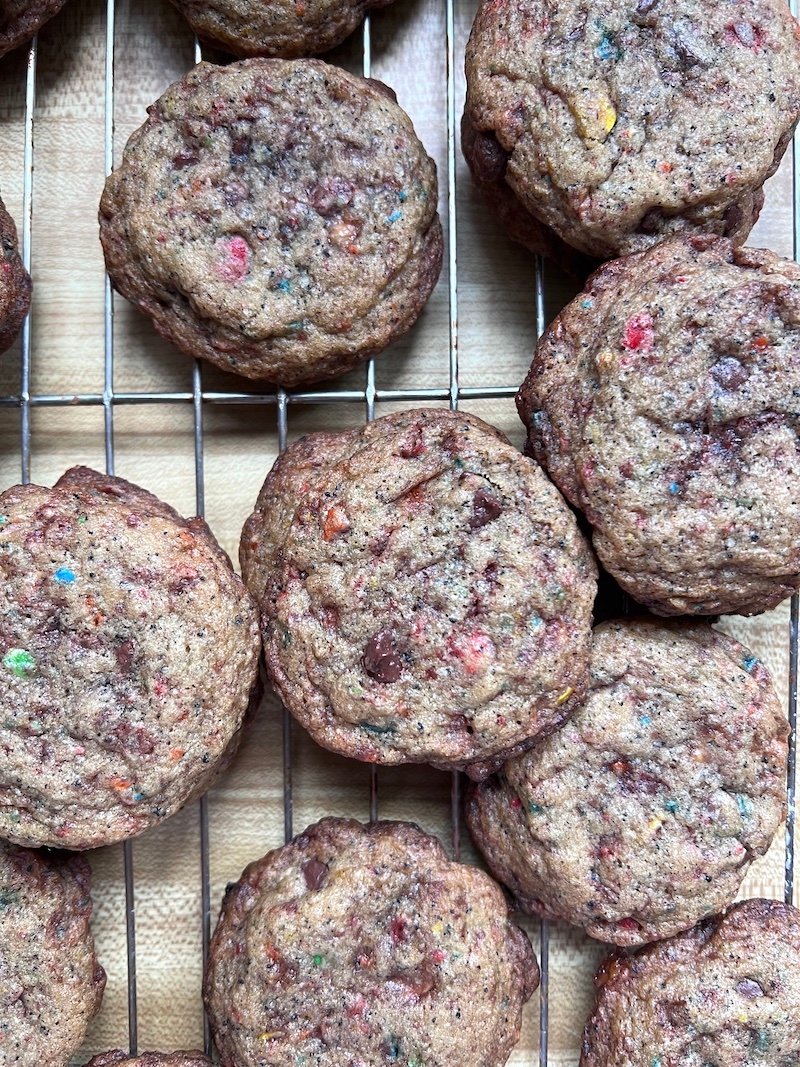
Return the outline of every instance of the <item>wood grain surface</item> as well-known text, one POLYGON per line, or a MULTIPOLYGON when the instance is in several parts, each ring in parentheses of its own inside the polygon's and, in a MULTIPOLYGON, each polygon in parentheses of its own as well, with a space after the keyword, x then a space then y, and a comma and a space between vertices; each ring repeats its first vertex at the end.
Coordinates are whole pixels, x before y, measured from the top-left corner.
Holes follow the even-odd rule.
MULTIPOLYGON (((104 273, 95 217, 104 177, 104 82, 106 10, 105 0, 72 0, 39 35, 32 246, 32 393, 102 393, 104 376, 104 273)), ((196 804, 134 843, 139 1046, 144 1049, 200 1046, 202 1042, 199 811, 196 804)), ((527 369, 535 336, 533 260, 506 240, 473 191, 457 148, 456 246, 460 381, 463 386, 517 386, 527 369)), ((180 391, 187 398, 170 404, 114 405, 115 472, 152 490, 187 514, 195 511, 192 362, 157 337, 148 321, 116 297, 114 391, 180 391)), ((250 861, 283 841, 282 715, 275 699, 268 696, 233 768, 210 797, 210 856, 213 917, 224 887, 250 861)), ((447 231, 447 65, 445 0, 399 0, 371 18, 372 73, 393 86, 439 168, 442 217, 447 231)), ((235 559, 240 528, 277 451, 275 405, 204 405, 206 515, 219 540, 235 559)), ((116 5, 115 158, 153 100, 193 63, 193 37, 167 0, 118 0, 116 5)), ((82 1057, 129 1041, 122 848, 93 853, 96 940, 109 979, 105 999, 82 1057)), ((592 998, 592 974, 603 950, 571 928, 556 925, 551 930, 549 1063, 576 1064, 581 1029, 592 998)), ((295 728, 293 736, 294 830, 328 813, 368 817, 368 767, 327 755, 295 728)), ((35 407, 32 412, 32 480, 48 485, 72 464, 105 465, 103 409, 98 406, 35 407)), ((376 362, 377 387, 449 387, 449 281, 447 269, 417 328, 376 362)), ((379 772, 379 815, 415 820, 450 844, 450 776, 422 767, 379 772)), ((27 49, 0 60, 0 185, 9 210, 21 219, 27 49)), ((787 700, 787 606, 757 620, 725 620, 724 627, 745 641, 769 664, 787 700)), ((787 162, 769 186, 767 208, 751 242, 792 255, 791 169, 787 162)), ((355 425, 365 418, 364 403, 289 405, 289 437, 315 429, 355 425)), ((0 405, 0 488, 20 480, 19 409, 0 405)), ((782 833, 768 856, 753 867, 742 895, 782 895, 784 858, 782 833)), ((459 117, 463 95, 463 51, 474 11, 473 0, 455 0, 456 107, 459 117)), ((523 436, 510 399, 463 405, 499 426, 519 445, 523 436)), ((526 1009, 523 1040, 510 1062, 515 1066, 538 1063, 538 995, 526 1009)), ((20 393, 20 345, 0 360, 0 396, 20 393)), ((357 72, 362 68, 361 37, 357 35, 328 58, 357 72)), ((203 369, 205 389, 239 391, 253 387, 213 370, 203 369)), ((548 316, 569 297, 569 286, 547 271, 548 316)), ((360 369, 325 389, 363 388, 364 372, 360 369)), ((465 833, 462 857, 475 859, 465 833)), ((525 921, 535 944, 539 925, 525 921)))

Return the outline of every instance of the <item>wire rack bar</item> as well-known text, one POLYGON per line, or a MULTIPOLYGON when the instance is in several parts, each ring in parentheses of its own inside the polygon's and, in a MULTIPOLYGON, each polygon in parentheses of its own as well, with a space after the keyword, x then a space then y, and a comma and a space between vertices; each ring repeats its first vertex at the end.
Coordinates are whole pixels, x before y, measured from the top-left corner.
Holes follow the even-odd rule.
MULTIPOLYGON (((222 406, 229 405, 278 406, 282 395, 287 404, 368 403, 397 402, 453 402, 453 394, 449 388, 393 389, 377 389, 372 381, 364 390, 354 390, 305 392, 247 393, 243 392, 203 391, 201 397, 203 403, 222 406)), ((37 394, 0 396, 0 406, 59 407, 100 406, 106 404, 105 393, 74 393, 70 394, 37 394)), ((116 392, 112 399, 114 405, 121 406, 144 404, 194 404, 194 391, 153 392, 116 392)), ((461 400, 507 399, 515 396, 517 389, 512 386, 489 386, 485 387, 457 387, 454 407, 461 400)))
MULTIPOLYGON (((457 144, 455 0, 445 0, 447 149, 446 211, 448 227, 447 259, 449 316, 448 379, 447 387, 383 389, 377 387, 374 359, 366 363, 363 389, 290 391, 204 390, 202 365, 194 361, 191 390, 126 392, 114 391, 114 297, 108 275, 104 281, 104 375, 102 392, 70 394, 35 393, 31 391, 33 343, 30 315, 26 317, 21 333, 21 366, 19 394, 0 397, 0 406, 20 409, 20 448, 21 482, 30 482, 32 447, 32 411, 37 408, 102 407, 106 469, 110 475, 115 471, 114 412, 116 406, 192 404, 196 511, 201 517, 205 510, 205 467, 204 406, 250 406, 274 408, 279 449, 282 453, 288 442, 288 409, 292 405, 362 404, 367 422, 374 418, 378 402, 441 402, 456 411, 462 401, 512 398, 517 387, 507 385, 464 387, 459 381, 458 263, 456 163, 457 144)), ((790 726, 784 892, 787 902, 794 900, 795 862, 798 672, 800 665, 800 597, 791 599, 789 630, 789 684, 788 713, 790 726)), ((22 259, 26 269, 31 270, 34 185, 34 127, 38 41, 34 37, 28 52, 25 90, 23 174, 22 259)), ((134 843, 129 840, 122 845, 124 874, 129 1048, 134 1055, 138 1048, 138 1025, 134 843)), ((114 142, 114 90, 115 0, 106 0, 104 91, 104 152, 106 176, 113 168, 114 142)), ((204 963, 208 952, 211 926, 210 829, 207 797, 199 801, 200 874, 200 912, 204 963)), ((548 1067, 550 959, 550 925, 542 919, 539 934, 541 972, 538 1067, 548 1067)), ((287 841, 293 836, 293 745, 291 716, 282 708, 282 742, 284 835, 287 841)), ((800 136, 793 140, 793 242, 795 259, 800 261, 800 136)), ((450 809, 453 854, 460 858, 462 830, 461 775, 452 774, 450 809)), ((537 257, 534 276, 534 294, 537 337, 546 327, 544 265, 537 257)), ((366 78, 372 74, 371 22, 368 16, 363 23, 362 70, 366 78)), ((369 819, 378 817, 378 771, 373 764, 369 779, 369 819)), ((204 1014, 204 1048, 210 1053, 212 1042, 207 1019, 204 1014)), ((195 62, 202 60, 200 44, 195 40, 195 62)), ((797 18, 799 0, 790 0, 790 9, 797 18)))
MULTIPOLYGON (((30 274, 31 264, 33 207, 34 120, 36 96, 36 76, 38 45, 38 38, 34 37, 29 50, 26 74, 24 129, 22 245, 22 260, 26 269, 30 274)), ((19 403, 20 413, 21 481, 26 485, 30 480, 31 411, 30 404, 31 358, 32 352, 31 317, 30 311, 24 321, 21 333, 21 374, 19 403)))
MULTIPOLYGON (((548 1067, 549 1013, 549 922, 545 919, 540 919, 540 965, 541 969, 539 1027, 540 1031, 539 1042, 539 1067, 548 1067)), ((544 265, 541 255, 535 258, 534 277, 534 295, 536 338, 541 338, 546 326, 545 289, 544 278, 544 265)))
MULTIPOLYGON (((127 840, 122 845, 125 892, 128 1018, 129 1046, 132 1056, 138 1052, 138 1018, 134 848, 133 841, 127 840)), ((104 420, 104 442, 106 471, 113 476, 115 472, 114 404, 114 312, 113 291, 107 273, 104 279, 104 387, 102 397, 104 420)), ((106 177, 112 172, 114 163, 115 97, 114 69, 115 59, 115 0, 106 0, 106 19, 104 77, 104 167, 106 177)))

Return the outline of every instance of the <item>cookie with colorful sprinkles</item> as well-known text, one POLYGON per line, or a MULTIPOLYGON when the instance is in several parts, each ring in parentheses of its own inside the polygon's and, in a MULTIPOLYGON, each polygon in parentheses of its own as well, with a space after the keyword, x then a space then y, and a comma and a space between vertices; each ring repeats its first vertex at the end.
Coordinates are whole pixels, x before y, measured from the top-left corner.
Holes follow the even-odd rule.
POLYGON ((512 221, 512 235, 545 253, 554 241, 542 239, 542 225, 583 254, 601 260, 643 249, 672 234, 706 232, 744 242, 763 206, 763 184, 776 170, 800 113, 800 34, 784 0, 730 0, 715 4, 692 0, 482 0, 466 52, 467 92, 463 141, 466 159, 484 187, 493 184, 505 191, 492 197, 512 221), (519 204, 516 216, 506 205, 509 193, 519 204))
POLYGON ((91 930, 90 868, 84 857, 50 854, 18 847, 0 839, 0 1067, 33 1067, 68 1064, 84 1041, 90 1023, 100 1008, 106 977, 96 957, 91 930))
POLYGON ((26 271, 19 253, 19 243, 15 224, 0 199, 0 243, 2 247, 0 254, 0 353, 7 351, 17 336, 30 306, 32 289, 31 278, 26 271))
POLYGON ((379 822, 365 826, 353 820, 326 818, 246 869, 239 880, 228 887, 210 949, 204 985, 206 1007, 223 1067, 302 1064, 330 1067, 397 1063, 412 1067, 445 1067, 466 1063, 492 1067, 504 1065, 520 1034, 522 1007, 539 984, 538 966, 526 935, 509 921, 507 904, 499 887, 482 870, 450 861, 439 842, 409 823, 379 822))
POLYGON ((243 575, 260 606, 268 672, 287 707, 320 744, 342 754, 378 764, 427 763, 464 770, 478 778, 564 720, 585 691, 596 571, 590 551, 563 499, 534 462, 520 454, 500 433, 472 415, 436 409, 404 411, 341 434, 316 433, 289 447, 272 469, 243 532, 240 550, 243 575))
POLYGON ((494 875, 508 886, 524 910, 579 925, 594 937, 625 947, 676 935, 732 902, 752 861, 766 852, 784 816, 788 724, 765 666, 737 641, 703 623, 665 623, 639 620, 601 624, 594 633, 588 693, 567 724, 472 791, 467 807, 468 824, 494 875))
POLYGON ((268 3, 259 0, 172 0, 202 40, 241 56, 268 56, 290 58, 313 55, 333 48, 353 32, 370 9, 386 6, 392 0, 272 0, 268 3))
POLYGON ((777 900, 753 899, 737 903, 722 915, 707 919, 685 934, 650 946, 632 955, 612 954, 596 975, 597 1001, 584 1031, 580 1067, 689 1067, 712 1064, 716 1067, 789 1067, 800 1062, 800 911, 777 900))
POLYGON ((604 265, 545 332, 517 398, 519 414, 528 428, 530 449, 569 500, 586 514, 601 562, 628 594, 657 614, 756 614, 774 607, 800 587, 800 456, 797 448, 800 383, 800 267, 765 250, 734 248, 728 240, 705 237, 673 238, 648 251, 604 265))
POLYGON ((4 606, 0 623, 0 836, 22 844, 83 850, 134 836, 161 822, 208 788, 235 749, 258 674, 259 642, 256 607, 202 519, 186 520, 150 493, 123 480, 78 467, 67 472, 52 489, 35 485, 15 486, 0 495, 0 584, 4 606))
POLYGON ((28 42, 46 22, 60 11, 66 0, 3 0, 0 10, 0 56, 28 42))
POLYGON ((293 387, 337 375, 381 351, 415 324, 439 276, 442 258, 442 229, 437 213, 437 170, 389 87, 316 60, 249 59, 223 67, 202 63, 174 85, 150 108, 148 121, 130 137, 121 165, 107 181, 100 208, 100 232, 109 273, 117 289, 153 319, 156 329, 182 350, 246 377, 293 387))
POLYGON ((200 1052, 192 1051, 178 1051, 170 1053, 154 1052, 144 1052, 134 1056, 124 1050, 115 1050, 96 1055, 84 1067, 211 1067, 212 1062, 209 1057, 200 1052))

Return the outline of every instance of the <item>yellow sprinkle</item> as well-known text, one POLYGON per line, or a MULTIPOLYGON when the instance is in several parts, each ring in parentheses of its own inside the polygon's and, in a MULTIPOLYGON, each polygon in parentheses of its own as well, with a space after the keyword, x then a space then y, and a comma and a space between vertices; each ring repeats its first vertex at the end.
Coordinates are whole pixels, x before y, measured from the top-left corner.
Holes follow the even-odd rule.
POLYGON ((613 352, 609 349, 605 349, 600 352, 596 358, 596 363, 599 370, 607 370, 613 368, 615 361, 613 352))
POLYGON ((557 705, 561 705, 566 702, 569 698, 574 692, 574 688, 570 686, 558 697, 556 701, 557 705))
POLYGON ((658 829, 665 822, 664 818, 658 815, 654 815, 649 821, 648 824, 648 828, 653 831, 658 829))
POLYGON ((267 1041, 275 1039, 284 1036, 284 1033, 279 1031, 275 1031, 273 1032, 265 1032, 259 1035, 259 1039, 267 1041))
POLYGON ((609 100, 608 102, 601 105, 599 112, 599 116, 606 133, 610 133, 613 129, 617 121, 617 112, 609 100))
POLYGON ((748 1020, 748 1016, 745 1014, 743 1014, 738 1017, 738 1021, 742 1023, 746 1023, 748 1020))
POLYGON ((440 921, 436 921, 432 926, 432 932, 437 936, 443 933, 444 929, 444 924, 440 921))
POLYGON ((581 95, 579 102, 571 109, 581 136, 585 139, 603 141, 613 129, 617 121, 617 112, 607 95, 601 91, 591 91, 581 95))

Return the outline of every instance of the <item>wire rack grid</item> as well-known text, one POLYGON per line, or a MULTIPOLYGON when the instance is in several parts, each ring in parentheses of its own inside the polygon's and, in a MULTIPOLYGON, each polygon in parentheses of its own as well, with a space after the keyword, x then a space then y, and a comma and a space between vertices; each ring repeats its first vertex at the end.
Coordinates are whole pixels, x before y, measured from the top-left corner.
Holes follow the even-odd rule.
MULTIPOLYGON (((363 388, 288 392, 280 388, 273 392, 204 390, 201 362, 194 361, 191 391, 114 392, 114 294, 107 274, 104 283, 104 385, 102 393, 36 394, 31 392, 32 338, 30 316, 25 319, 21 335, 21 368, 19 393, 0 396, 0 405, 19 408, 21 482, 30 482, 31 456, 31 410, 36 407, 103 407, 106 473, 115 473, 114 408, 124 405, 183 404, 193 408, 195 502, 197 515, 204 515, 205 488, 204 411, 207 405, 259 405, 275 407, 279 449, 286 448, 290 405, 362 403, 366 422, 374 418, 376 402, 442 402, 456 410, 461 400, 489 400, 514 396, 515 386, 503 384, 464 388, 459 382, 458 260, 456 202, 456 148, 457 144, 456 65, 462 58, 456 53, 455 0, 441 0, 445 4, 447 161, 446 190, 448 232, 447 273, 449 315, 448 388, 376 389, 374 360, 366 364, 363 388)), ((794 895, 796 743, 800 596, 791 599, 788 634, 789 654, 788 714, 790 729, 785 846, 784 899, 791 904, 794 895)), ((22 259, 30 272, 32 255, 34 132, 38 40, 34 38, 29 46, 25 90, 23 176, 22 259)), ((127 962, 128 1037, 131 1054, 138 1051, 138 1023, 134 849, 131 840, 123 844, 127 962)), ((115 0, 106 0, 104 87, 104 155, 106 176, 112 171, 114 156, 114 98, 115 0)), ((211 923, 211 886, 209 856, 209 810, 206 796, 199 801, 200 891, 203 960, 208 953, 211 923)), ((540 995, 538 1064, 548 1065, 549 981, 549 928, 546 919, 539 922, 540 995)), ((284 838, 293 837, 292 719, 283 708, 282 737, 284 838)), ((792 144, 793 216, 793 245, 795 261, 800 257, 800 132, 792 144)), ((543 261, 535 259, 531 289, 537 333, 540 337, 545 327, 545 290, 543 261)), ((453 854, 460 857, 461 829, 461 775, 454 771, 451 786, 451 833, 453 854)), ((367 15, 362 28, 362 73, 371 76, 371 25, 367 15)), ((371 820, 379 817, 377 766, 370 767, 369 810, 371 820)), ((204 1044, 206 1053, 213 1052, 208 1020, 204 1016, 204 1044)), ((202 60, 201 46, 195 39, 195 62, 202 60)), ((797 18, 799 0, 790 0, 790 9, 797 18)))

